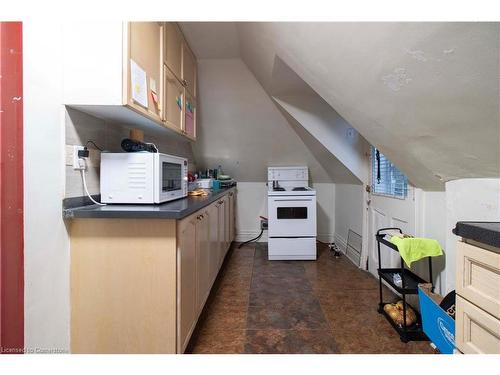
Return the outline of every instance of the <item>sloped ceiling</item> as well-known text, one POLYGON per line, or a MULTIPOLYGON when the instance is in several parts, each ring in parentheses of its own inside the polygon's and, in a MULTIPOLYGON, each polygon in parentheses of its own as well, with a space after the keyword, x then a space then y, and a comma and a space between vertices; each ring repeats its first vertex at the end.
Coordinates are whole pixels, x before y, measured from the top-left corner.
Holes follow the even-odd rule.
POLYGON ((225 172, 241 182, 260 182, 267 181, 267 166, 288 165, 308 165, 312 182, 361 183, 333 154, 322 148, 317 140, 309 135, 301 126, 287 121, 241 59, 202 59, 198 61, 199 82, 199 96, 198 111, 201 124, 196 143, 193 148, 198 168, 215 168, 220 164, 225 172))
MULTIPOLYGON (((430 190, 442 190, 444 181, 470 177, 499 177, 500 171, 500 24, 496 23, 235 23, 237 41, 231 32, 232 45, 237 45, 240 56, 269 95, 282 94, 294 88, 296 82, 283 80, 280 87, 273 86, 273 68, 277 57, 283 61, 368 141, 379 148, 406 174, 415 186, 430 190)), ((214 50, 218 40, 212 39, 213 45, 196 52, 200 58, 214 50)), ((190 27, 183 24, 184 33, 190 27)))

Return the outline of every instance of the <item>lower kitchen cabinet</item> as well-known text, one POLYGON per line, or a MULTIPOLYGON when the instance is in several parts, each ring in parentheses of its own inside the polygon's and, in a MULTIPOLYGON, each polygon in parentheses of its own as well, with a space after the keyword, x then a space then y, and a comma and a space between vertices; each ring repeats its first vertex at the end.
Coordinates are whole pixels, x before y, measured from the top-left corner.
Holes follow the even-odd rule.
POLYGON ((182 244, 184 250, 177 253, 178 265, 177 271, 178 315, 177 324, 178 338, 177 346, 185 349, 189 338, 194 328, 197 317, 196 314, 198 310, 196 289, 197 289, 196 265, 197 261, 196 242, 196 232, 197 220, 192 219, 180 221, 178 227, 178 242, 182 244))
POLYGON ((229 210, 229 242, 230 242, 234 241, 235 237, 235 214, 236 204, 235 206, 236 198, 236 190, 229 192, 228 196, 229 210))
MULTIPOLYGON (((179 318, 182 326, 189 327, 189 329, 180 329, 177 351, 183 353, 185 349, 210 292, 230 245, 229 236, 229 223, 234 219, 228 216, 235 211, 229 211, 229 200, 227 194, 220 199, 202 210, 179 222, 178 247, 178 283, 182 285, 185 280, 182 276, 184 268, 192 270, 191 264, 184 266, 183 261, 189 262, 192 257, 183 255, 185 253, 190 254, 195 253, 196 257, 194 270, 195 278, 195 291, 188 287, 180 287, 178 299, 180 301, 179 318), (196 295, 196 306, 194 315, 186 314, 182 311, 183 300, 193 301, 193 295, 196 295), (181 231, 186 227, 194 227, 194 231, 181 231)), ((189 282, 193 282, 193 278, 189 276, 189 282)))
POLYGON ((221 265, 225 254, 225 224, 226 220, 225 211, 225 201, 221 198, 216 204, 218 215, 218 241, 217 252, 218 268, 221 265))
POLYGON ((226 235, 234 213, 230 208, 228 194, 236 189, 231 189, 216 201, 181 220, 167 219, 143 219, 85 218, 73 219, 69 222, 71 254, 71 283, 70 287, 71 311, 71 353, 184 353, 231 242, 226 235))
MULTIPOLYGON (((211 286, 210 271, 210 259, 209 236, 209 222, 208 213, 205 211, 196 217, 196 256, 197 296, 197 313, 201 312, 210 291, 211 286)), ((181 253, 183 250, 182 243, 180 245, 181 253)))
POLYGON ((209 250, 210 254, 209 259, 210 267, 210 281, 212 284, 217 275, 219 268, 221 264, 220 259, 220 248, 218 228, 218 223, 219 219, 218 214, 218 208, 217 204, 213 204, 208 207, 207 213, 208 211, 209 224, 209 250))

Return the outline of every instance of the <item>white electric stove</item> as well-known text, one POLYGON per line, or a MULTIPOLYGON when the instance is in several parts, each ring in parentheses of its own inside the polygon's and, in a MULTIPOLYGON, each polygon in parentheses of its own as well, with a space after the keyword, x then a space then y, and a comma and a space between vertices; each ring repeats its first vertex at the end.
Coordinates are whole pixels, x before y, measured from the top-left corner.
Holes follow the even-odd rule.
POLYGON ((308 186, 308 168, 304 166, 296 166, 292 167, 268 167, 268 260, 316 260, 316 237, 317 233, 316 216, 316 191, 308 186))

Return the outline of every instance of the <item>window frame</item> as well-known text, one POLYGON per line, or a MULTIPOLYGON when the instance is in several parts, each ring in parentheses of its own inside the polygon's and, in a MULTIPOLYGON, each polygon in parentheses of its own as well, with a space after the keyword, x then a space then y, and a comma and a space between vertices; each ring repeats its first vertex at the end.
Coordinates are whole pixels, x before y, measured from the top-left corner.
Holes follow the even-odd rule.
MULTIPOLYGON (((378 150, 375 146, 371 145, 370 148, 370 188, 370 195, 380 196, 384 197, 397 199, 401 200, 405 200, 409 197, 410 193, 409 183, 408 178, 399 168, 395 167, 405 177, 406 181, 405 196, 401 196, 387 193, 375 192, 375 183, 376 175, 375 177, 374 159, 375 151, 378 150)), ((379 151, 384 157, 387 160, 394 165, 387 157, 383 154, 379 151)))

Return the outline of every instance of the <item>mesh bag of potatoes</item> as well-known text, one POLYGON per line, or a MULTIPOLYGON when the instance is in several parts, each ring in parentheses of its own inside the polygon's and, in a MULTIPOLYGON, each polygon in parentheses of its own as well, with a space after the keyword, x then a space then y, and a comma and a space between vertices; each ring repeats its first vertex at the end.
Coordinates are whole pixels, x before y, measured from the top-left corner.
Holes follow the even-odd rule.
MULTIPOLYGON (((403 308, 403 301, 399 301, 396 303, 389 303, 384 306, 384 310, 397 325, 402 326, 404 325, 403 308)), ((416 322, 417 318, 415 313, 413 309, 408 305, 406 307, 406 325, 407 327, 412 325, 416 322)))

